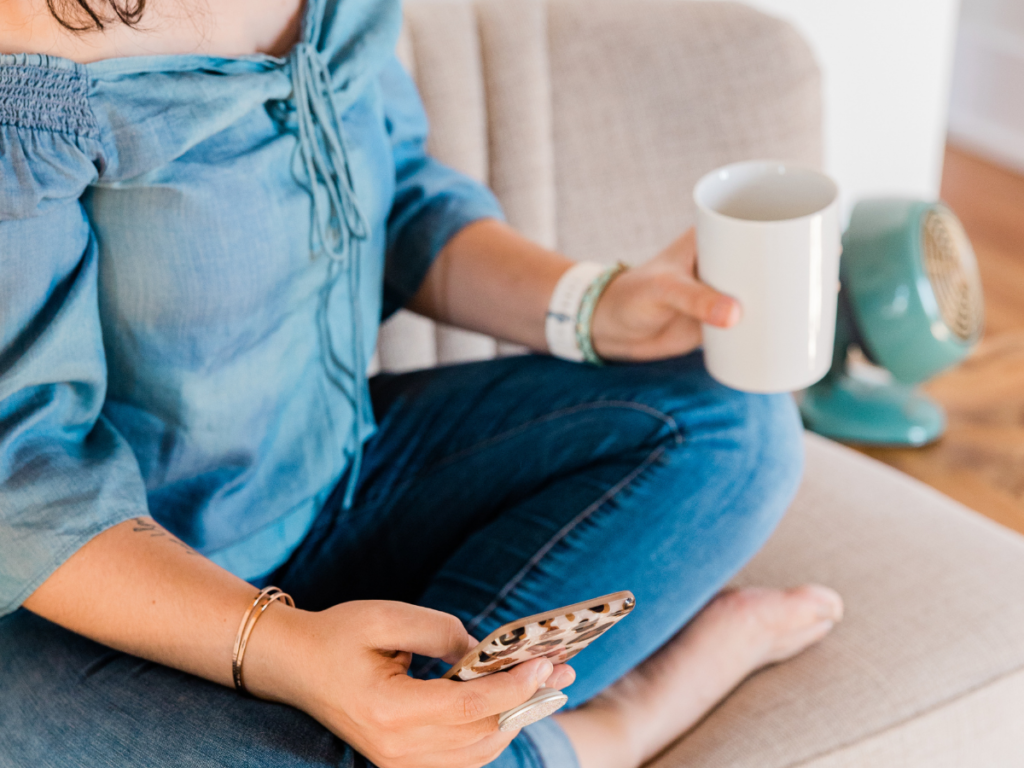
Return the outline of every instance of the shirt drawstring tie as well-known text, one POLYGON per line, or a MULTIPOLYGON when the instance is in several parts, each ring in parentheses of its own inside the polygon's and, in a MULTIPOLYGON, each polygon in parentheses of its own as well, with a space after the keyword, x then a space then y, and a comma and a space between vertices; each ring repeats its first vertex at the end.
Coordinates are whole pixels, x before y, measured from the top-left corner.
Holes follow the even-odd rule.
POLYGON ((365 353, 359 291, 361 246, 369 236, 369 226, 360 206, 354 189, 342 124, 332 96, 329 72, 319 52, 310 43, 300 43, 291 51, 291 65, 300 157, 313 203, 312 253, 325 252, 330 260, 324 285, 320 291, 317 318, 323 364, 328 377, 350 402, 354 408, 353 435, 355 446, 343 503, 345 510, 352 506, 362 463, 361 423, 364 417, 367 361, 365 353), (347 274, 353 339, 353 368, 349 369, 335 351, 329 319, 330 296, 342 270, 347 274))

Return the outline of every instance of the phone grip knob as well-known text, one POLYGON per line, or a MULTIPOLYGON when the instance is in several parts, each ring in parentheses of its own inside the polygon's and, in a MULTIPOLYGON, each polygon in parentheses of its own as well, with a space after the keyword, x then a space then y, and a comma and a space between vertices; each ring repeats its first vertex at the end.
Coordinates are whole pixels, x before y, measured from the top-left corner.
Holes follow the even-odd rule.
POLYGON ((500 731, 508 731, 520 729, 538 721, 552 714, 566 704, 568 697, 560 691, 552 688, 541 687, 530 699, 520 705, 500 714, 498 723, 500 731))

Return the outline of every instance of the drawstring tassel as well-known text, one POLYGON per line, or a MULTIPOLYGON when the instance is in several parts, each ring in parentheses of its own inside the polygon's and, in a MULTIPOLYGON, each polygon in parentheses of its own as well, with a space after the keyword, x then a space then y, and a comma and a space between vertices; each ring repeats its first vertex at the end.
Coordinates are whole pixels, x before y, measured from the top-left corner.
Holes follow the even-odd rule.
POLYGON ((360 277, 360 244, 369 237, 369 226, 360 208, 354 188, 341 122, 332 97, 329 73, 320 55, 312 45, 305 43, 295 46, 291 60, 301 162, 313 204, 312 253, 325 252, 331 260, 318 308, 318 324, 325 370, 330 381, 345 395, 354 408, 353 429, 354 450, 342 506, 347 510, 352 506, 362 464, 361 426, 366 406, 366 371, 368 364, 365 354, 359 289, 360 277), (329 318, 330 295, 337 279, 339 265, 344 265, 350 297, 350 318, 353 335, 353 368, 346 367, 335 351, 329 318), (351 382, 352 394, 347 391, 345 379, 351 382))
POLYGON ((362 464, 363 454, 360 427, 363 418, 365 382, 367 364, 363 347, 362 318, 358 287, 360 282, 358 248, 351 259, 348 272, 351 298, 350 304, 353 332, 355 340, 355 363, 359 371, 359 380, 353 379, 356 384, 356 394, 354 406, 355 414, 354 421, 355 447, 345 494, 343 501, 343 509, 350 509, 353 503, 362 464))

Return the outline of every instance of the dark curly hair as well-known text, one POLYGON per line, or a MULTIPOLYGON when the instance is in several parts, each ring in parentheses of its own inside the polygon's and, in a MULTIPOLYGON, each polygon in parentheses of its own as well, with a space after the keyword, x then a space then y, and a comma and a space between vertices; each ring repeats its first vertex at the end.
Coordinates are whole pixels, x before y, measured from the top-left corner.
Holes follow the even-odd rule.
POLYGON ((129 26, 136 26, 144 13, 147 0, 46 0, 48 8, 55 19, 64 27, 73 32, 82 32, 103 30, 110 24, 120 22, 129 26))

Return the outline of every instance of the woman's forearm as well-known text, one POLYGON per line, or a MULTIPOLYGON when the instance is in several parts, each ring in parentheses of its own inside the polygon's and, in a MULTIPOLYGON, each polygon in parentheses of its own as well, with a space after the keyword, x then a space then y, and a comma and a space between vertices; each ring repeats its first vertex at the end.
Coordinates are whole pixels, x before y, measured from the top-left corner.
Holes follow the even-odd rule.
MULTIPOLYGON (((497 714, 527 701, 541 684, 561 688, 573 681, 573 674, 562 665, 556 672, 547 660, 536 659, 508 671, 467 682, 414 680, 408 673, 413 652, 456 662, 471 647, 472 639, 457 618, 431 609, 395 602, 366 600, 346 602, 313 614, 275 601, 261 616, 250 637, 243 665, 245 688, 255 696, 282 702, 305 711, 378 766, 440 765, 465 766, 491 763, 516 734, 499 732, 497 714)), ((238 624, 258 591, 194 552, 146 517, 120 524, 98 535, 62 565, 24 604, 26 608, 66 628, 114 648, 227 685, 232 685, 231 656, 238 624)))
MULTIPOLYGON (((445 246, 410 305, 414 311, 442 322, 519 343, 546 352, 545 319, 550 298, 559 279, 574 262, 561 255, 534 244, 497 220, 481 220, 463 229, 445 246)), ((701 282, 696 273, 696 234, 692 228, 654 257, 614 278, 600 295, 591 322, 591 340, 598 356, 612 360, 656 360, 689 353, 701 344, 703 323, 727 329, 739 321, 742 311, 737 301, 701 282)))
MULTIPOLYGON (((120 524, 96 536, 53 573, 23 604, 27 609, 59 625, 108 646, 227 685, 232 685, 231 656, 239 621, 256 594, 256 589, 203 557, 148 518, 137 518, 120 524)), ((262 623, 279 606, 273 605, 262 623)), ((256 630, 266 629, 274 623, 268 622, 256 630)), ((261 632, 254 631, 254 642, 261 632)))
POLYGON ((442 251, 410 305, 414 311, 444 323, 480 332, 540 350, 546 350, 544 324, 549 300, 558 280, 573 262, 526 239, 504 224, 495 220, 483 220, 471 224, 454 237, 442 251))

